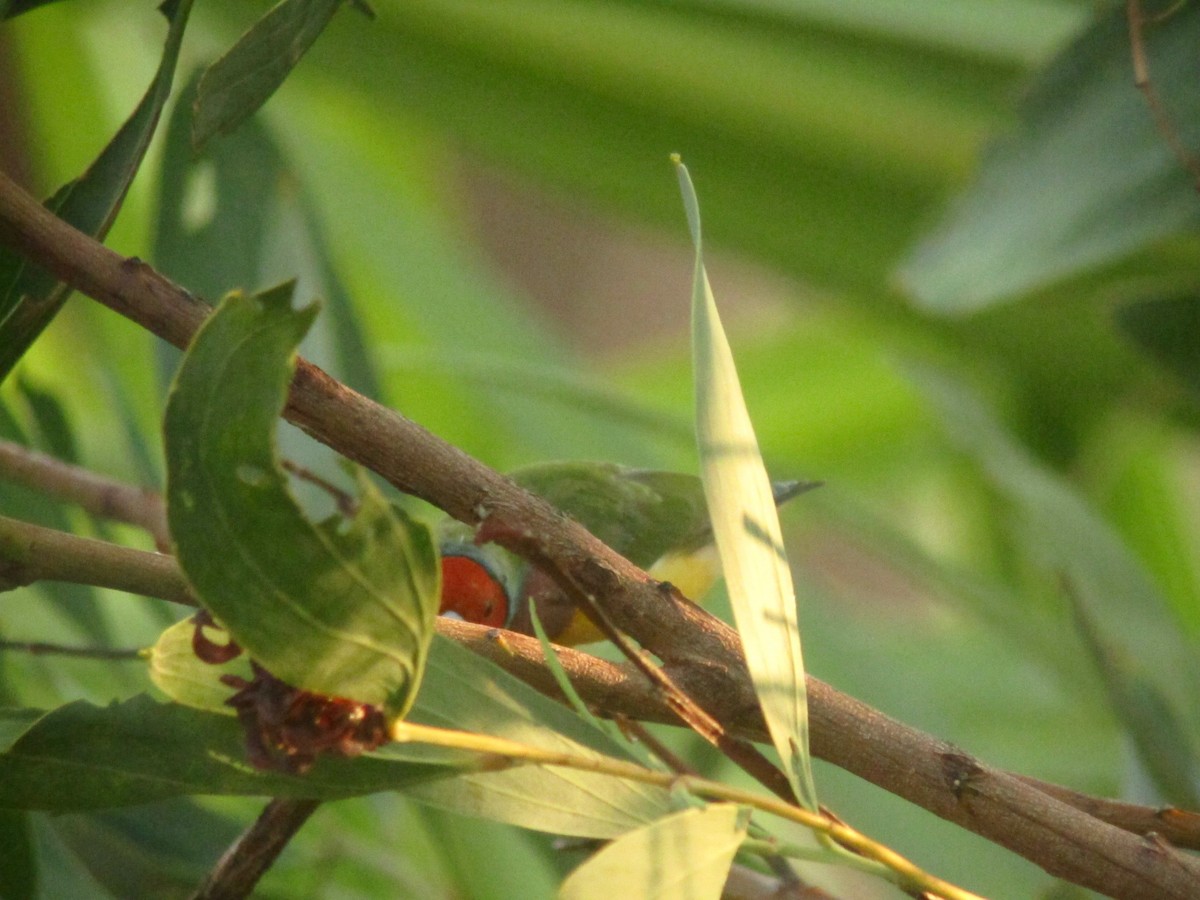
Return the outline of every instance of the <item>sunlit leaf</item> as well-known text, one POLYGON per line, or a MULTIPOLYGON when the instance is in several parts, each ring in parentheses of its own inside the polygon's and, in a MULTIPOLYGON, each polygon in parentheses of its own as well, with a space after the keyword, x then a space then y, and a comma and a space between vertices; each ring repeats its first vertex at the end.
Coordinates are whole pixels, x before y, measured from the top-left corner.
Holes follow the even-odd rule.
MULTIPOLYGON (((610 838, 650 822, 672 809, 669 794, 660 788, 582 771, 530 766, 522 766, 502 771, 465 774, 452 779, 412 787, 405 793, 419 800, 452 811, 494 819, 542 831, 586 837, 610 838)), ((446 639, 436 639, 419 699, 409 718, 422 723, 503 737, 525 744, 586 757, 626 757, 623 748, 562 705, 542 695, 489 662, 446 639)))
POLYGON ((1200 672, 1194 646, 1186 640, 1161 591, 1117 535, 1067 484, 1029 457, 962 387, 930 370, 913 371, 913 377, 937 409, 952 440, 981 466, 986 476, 1020 517, 1014 534, 1031 558, 1063 580, 1065 589, 1078 607, 1081 632, 1108 690, 1111 705, 1130 734, 1145 765, 1166 798, 1181 805, 1195 805, 1196 757, 1200 727, 1194 699, 1200 691, 1200 672), (1167 746, 1189 748, 1181 752, 1163 750, 1167 746))
POLYGON ((199 85, 191 141, 196 148, 201 148, 215 135, 229 133, 254 112, 276 91, 332 18, 344 0, 284 0, 259 19, 224 56, 208 68, 199 85))
MULTIPOLYGON (((192 0, 165 3, 162 8, 170 23, 158 71, 141 102, 85 173, 58 190, 45 204, 63 219, 85 233, 104 239, 144 158, 160 114, 170 94, 173 75, 192 0)), ((70 291, 41 268, 26 265, 22 257, 5 248, 0 248, 0 379, 1 381, 61 308, 70 291)))
MULTIPOLYGON (((1157 128, 1147 102, 1135 87, 1125 3, 1115 4, 1040 76, 1023 102, 1017 129, 990 150, 976 179, 933 232, 918 245, 902 268, 902 279, 923 306, 942 311, 970 311, 1031 290, 1086 269, 1109 263, 1181 230, 1192 228, 1200 218, 1200 205, 1189 173, 1172 151, 1168 138, 1157 128)), ((1181 3, 1159 22, 1145 29, 1145 45, 1154 84, 1184 147, 1200 144, 1200 96, 1194 88, 1194 49, 1200 39, 1200 7, 1181 3)))
POLYGON ((68 811, 130 805, 190 794, 220 794, 335 798, 402 788, 416 781, 445 776, 453 770, 438 764, 398 758, 361 757, 356 759, 322 758, 303 777, 257 770, 245 763, 242 729, 234 719, 205 713, 175 704, 161 704, 143 695, 101 708, 78 700, 43 715, 0 755, 0 807, 68 811))
POLYGON ((745 404, 731 351, 722 326, 704 267, 698 202, 686 169, 675 159, 695 250, 692 309, 697 444, 708 507, 730 599, 752 677, 772 739, 797 797, 809 808, 817 808, 809 754, 807 696, 794 589, 771 486, 745 404))
MULTIPOLYGON (((225 703, 235 690, 219 680, 223 675, 234 675, 249 681, 253 676, 246 653, 220 664, 209 663, 197 658, 193 648, 194 623, 189 618, 172 625, 161 634, 149 652, 149 674, 154 685, 172 700, 195 709, 233 716, 235 711, 225 703)), ((218 645, 230 637, 210 629, 210 638, 218 645)))
POLYGON ((568 876, 558 895, 565 900, 609 900, 614 897, 653 898, 657 900, 697 900, 720 898, 734 857, 746 834, 748 815, 734 804, 715 804, 702 809, 689 809, 663 818, 620 837, 602 849, 568 876))
POLYGON ((295 347, 316 314, 315 306, 296 312, 290 308, 291 285, 252 297, 230 296, 204 324, 188 352, 173 387, 165 419, 169 521, 181 567, 205 604, 253 657, 279 678, 298 687, 382 706, 395 716, 408 708, 419 684, 438 603, 439 571, 428 531, 391 506, 361 478, 363 492, 356 515, 349 523, 333 519, 314 525, 306 519, 289 492, 274 451, 277 422, 291 377, 295 347))

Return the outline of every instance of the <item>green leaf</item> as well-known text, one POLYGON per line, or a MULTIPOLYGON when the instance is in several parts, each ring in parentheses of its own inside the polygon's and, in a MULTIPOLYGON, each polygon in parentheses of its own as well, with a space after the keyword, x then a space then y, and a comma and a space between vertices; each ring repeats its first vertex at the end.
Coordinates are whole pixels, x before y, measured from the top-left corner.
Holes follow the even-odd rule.
MULTIPOLYGON (((441 808, 559 834, 607 839, 650 822, 672 809, 670 795, 661 788, 582 771, 520 765, 503 771, 472 773, 434 783, 415 785, 406 792, 409 796, 441 808)), ((622 747, 568 709, 542 695, 499 668, 449 640, 436 638, 420 696, 409 718, 421 723, 502 737, 525 744, 586 757, 629 758, 622 747)))
MULTIPOLYGON (((162 6, 170 24, 159 68, 148 90, 131 115, 85 173, 61 188, 46 204, 62 219, 84 232, 102 240, 112 224, 150 143, 161 111, 169 96, 175 67, 192 0, 179 0, 162 6)), ((6 249, 0 249, 0 364, 1 381, 59 311, 70 291, 40 268, 26 264, 22 258, 6 249)))
POLYGON ((172 898, 189 896, 212 868, 213 863, 238 837, 245 825, 230 817, 217 814, 189 797, 124 808, 55 815, 49 823, 59 839, 80 861, 94 878, 117 897, 152 897, 172 898))
POLYGON ((748 664, 769 730, 795 794, 810 810, 818 808, 809 752, 807 694, 794 589, 772 490, 745 403, 732 354, 719 317, 704 267, 698 202, 686 168, 674 158, 696 252, 693 278, 692 337, 696 399, 696 434, 705 493, 728 592, 748 664))
POLYGON ((197 149, 202 148, 214 135, 231 133, 244 120, 255 112, 276 91, 332 18, 344 0, 284 0, 259 19, 224 56, 207 69, 199 84, 191 142, 197 149))
POLYGON ((419 685, 438 603, 439 567, 428 531, 391 506, 362 478, 363 495, 354 520, 309 523, 290 494, 276 458, 275 431, 291 378, 294 349, 316 314, 315 307, 292 311, 290 284, 253 297, 230 295, 200 329, 181 367, 170 396, 164 426, 168 472, 168 515, 180 565, 204 603, 245 649, 277 677, 298 687, 386 707, 389 715, 401 715, 409 707, 419 685))
POLYGON ((1122 330, 1142 349, 1183 382, 1195 396, 1200 396, 1200 342, 1196 339, 1200 331, 1200 297, 1190 296, 1166 297, 1129 303, 1118 310, 1117 321, 1122 330))
POLYGON ((1067 484, 1031 459, 1000 427, 966 390, 930 370, 914 371, 912 377, 937 409, 952 440, 981 466, 987 478, 1019 515, 1018 537, 1030 558, 1064 580, 1077 609, 1080 631, 1104 681, 1112 707, 1131 736, 1143 762, 1166 798, 1179 805, 1196 806, 1195 787, 1199 771, 1194 748, 1200 745, 1200 722, 1193 699, 1200 693, 1200 673, 1195 646, 1185 639, 1164 595, 1111 527, 1097 516, 1067 484), (1183 749, 1164 750, 1164 744, 1183 749))
POLYGON ((561 888, 559 896, 563 900, 606 900, 613 897, 695 900, 720 898, 734 857, 746 834, 749 816, 734 804, 714 804, 701 809, 690 809, 671 815, 624 835, 603 848, 568 876, 561 888))
POLYGON ((210 143, 201 154, 192 151, 191 140, 198 73, 181 93, 167 127, 162 158, 153 257, 158 269, 203 297, 219 297, 235 289, 249 291, 277 283, 299 272, 297 293, 326 298, 327 335, 322 333, 322 320, 316 322, 306 355, 345 383, 369 396, 380 397, 381 388, 353 301, 342 282, 306 185, 264 119, 250 119, 225 139, 210 143))
POLYGON ((255 770, 244 761, 243 732, 234 718, 209 714, 175 704, 161 704, 142 694, 102 708, 78 700, 43 715, 0 755, 0 807, 68 811, 131 805, 191 794, 311 797, 331 799, 402 788, 418 781, 445 776, 454 770, 444 765, 398 757, 321 758, 304 777, 255 770))
MULTIPOLYGON (((1015 132, 992 147, 975 181, 933 231, 911 253, 901 270, 902 280, 925 308, 946 312, 964 312, 978 309, 1099 265, 1115 261, 1168 236, 1194 226, 1200 214, 1190 176, 1156 126, 1146 100, 1135 88, 1125 4, 1115 4, 1041 75, 1025 98, 1015 132)), ((1182 3, 1160 22, 1144 30, 1152 80, 1185 147, 1200 144, 1200 95, 1194 89, 1194 49, 1200 39, 1200 7, 1182 3)))
POLYGON ((0 869, 0 896, 8 900, 24 900, 37 897, 37 862, 30 830, 29 814, 20 810, 0 809, 0 846, 4 847, 5 863, 0 869))

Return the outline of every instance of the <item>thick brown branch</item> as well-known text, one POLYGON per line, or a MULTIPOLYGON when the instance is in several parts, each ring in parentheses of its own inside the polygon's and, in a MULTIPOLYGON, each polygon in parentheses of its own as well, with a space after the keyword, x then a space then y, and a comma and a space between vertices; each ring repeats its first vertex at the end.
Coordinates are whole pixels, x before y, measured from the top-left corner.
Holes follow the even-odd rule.
MULTIPOLYGON (((647 575, 540 500, 404 417, 355 393, 310 364, 300 362, 286 411, 287 417, 322 442, 470 525, 486 520, 498 533, 516 536, 503 542, 516 553, 533 558, 575 596, 580 591, 597 598, 614 624, 660 658, 672 679, 727 727, 744 729, 758 718, 757 704, 736 633, 692 604, 669 602, 647 575)), ((1023 855, 1056 875, 1116 897, 1186 898, 1200 891, 1200 863, 1163 845, 1111 827, 1009 775, 989 769, 949 745, 941 744, 810 678, 809 693, 814 753, 1023 855)), ((126 260, 58 220, 5 177, 0 175, 0 239, 57 276, 177 346, 185 346, 207 311, 203 304, 137 260, 126 260)))

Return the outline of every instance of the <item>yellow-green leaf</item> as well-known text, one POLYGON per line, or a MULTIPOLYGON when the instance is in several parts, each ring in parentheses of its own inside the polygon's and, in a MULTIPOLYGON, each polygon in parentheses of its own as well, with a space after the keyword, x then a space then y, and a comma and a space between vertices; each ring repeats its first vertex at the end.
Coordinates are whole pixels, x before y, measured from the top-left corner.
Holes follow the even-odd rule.
POLYGON ((746 834, 749 816, 735 804, 715 804, 702 809, 689 809, 665 817, 624 835, 601 850, 580 866, 564 881, 559 895, 562 900, 609 900, 614 897, 652 898, 656 900, 717 900, 721 895, 732 861, 746 834))
POLYGON ((747 661, 771 736, 796 795, 809 809, 817 806, 809 756, 806 688, 794 589, 771 486, 746 407, 732 355, 704 268, 698 202, 686 168, 674 157, 696 253, 692 305, 694 374, 696 397, 696 434, 705 494, 732 608, 745 650, 747 661))

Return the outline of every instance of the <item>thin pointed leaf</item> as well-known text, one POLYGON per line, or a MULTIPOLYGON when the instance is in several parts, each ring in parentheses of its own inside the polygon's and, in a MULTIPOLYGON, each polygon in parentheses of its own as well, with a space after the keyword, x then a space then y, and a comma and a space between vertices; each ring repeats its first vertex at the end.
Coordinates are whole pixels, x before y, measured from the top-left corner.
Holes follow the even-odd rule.
POLYGON ((254 112, 276 91, 332 18, 344 0, 284 0, 269 11, 250 28, 231 49, 206 71, 199 85, 191 142, 197 149, 201 148, 215 135, 229 133, 254 112))
POLYGON ((773 493, 744 400, 734 362, 704 269, 698 202, 686 168, 676 159, 681 190, 696 251, 692 303, 694 373, 696 396, 696 435, 708 508, 731 604, 769 731, 797 797, 812 810, 817 808, 809 751, 807 697, 794 588, 782 538, 773 493))
POLYGON ((306 689, 384 706, 392 716, 408 710, 420 682, 438 604, 439 578, 435 550, 427 530, 393 508, 361 478, 364 493, 353 521, 310 524, 289 492, 274 448, 277 423, 291 377, 295 348, 316 314, 316 309, 290 310, 291 285, 252 297, 230 296, 204 324, 184 359, 169 400, 164 429, 168 470, 168 514, 180 564, 199 596, 244 648, 280 679, 306 689))
POLYGON ((560 900, 608 900, 613 897, 635 897, 659 900, 697 900, 720 898, 734 857, 746 834, 749 816, 734 804, 714 804, 702 809, 690 809, 671 815, 624 835, 603 848, 568 876, 559 893, 560 900))
MULTIPOLYGON (((47 203, 58 216, 82 231, 101 239, 106 235, 140 166, 155 130, 160 113, 169 96, 178 55, 192 0, 177 0, 162 6, 170 24, 159 68, 146 93, 134 111, 86 172, 60 189, 47 203)), ((59 311, 70 291, 40 268, 26 264, 23 259, 10 251, 0 248, 0 364, 0 381, 4 378, 28 348, 59 311)))

